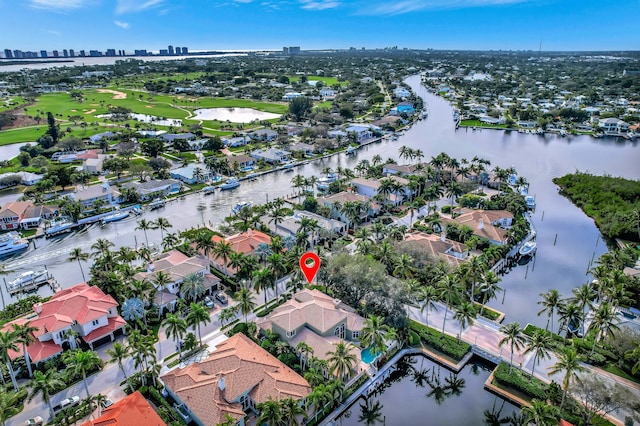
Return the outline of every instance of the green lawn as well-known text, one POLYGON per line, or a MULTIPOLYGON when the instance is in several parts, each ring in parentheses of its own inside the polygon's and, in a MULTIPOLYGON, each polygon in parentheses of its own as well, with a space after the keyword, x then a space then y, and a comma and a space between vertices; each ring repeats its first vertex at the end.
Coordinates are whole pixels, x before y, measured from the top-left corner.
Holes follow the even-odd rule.
POLYGON ((7 98, 9 99, 4 99, 0 100, 0 112, 17 108, 25 104, 26 102, 23 97, 19 96, 14 96, 12 97, 7 98))
POLYGON ((460 122, 460 126, 467 127, 471 127, 475 126, 476 127, 497 128, 507 128, 506 124, 491 124, 482 122, 478 120, 463 120, 460 122))
MULTIPOLYGON (((307 76, 307 80, 310 81, 323 81, 327 86, 331 86, 335 84, 340 84, 341 86, 345 86, 349 83, 346 81, 339 82, 337 78, 335 77, 312 76, 307 76)), ((300 76, 289 76, 290 82, 296 82, 300 80, 300 76)))

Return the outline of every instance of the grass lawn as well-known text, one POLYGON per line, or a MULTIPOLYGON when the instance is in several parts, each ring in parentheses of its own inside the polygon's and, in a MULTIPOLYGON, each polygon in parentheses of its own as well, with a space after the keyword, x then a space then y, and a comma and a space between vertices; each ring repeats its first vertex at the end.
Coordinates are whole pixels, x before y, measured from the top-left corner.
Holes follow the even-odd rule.
POLYGON ((494 124, 484 123, 479 120, 463 120, 460 122, 460 126, 476 127, 495 128, 499 128, 503 129, 507 127, 506 124, 494 124))
POLYGON ((4 100, 0 100, 0 112, 2 112, 8 110, 12 110, 21 106, 25 104, 26 102, 23 97, 19 96, 14 96, 8 98, 4 100))
POLYGON ((611 363, 608 363, 607 365, 603 367, 604 370, 610 373, 614 374, 618 376, 637 383, 640 383, 640 379, 638 377, 630 375, 621 369, 616 365, 611 363))
POLYGON ((332 101, 324 101, 316 104, 314 108, 316 109, 323 108, 330 109, 332 106, 332 101))
MULTIPOLYGON (((310 81, 323 81, 327 86, 331 86, 335 84, 340 84, 341 86, 345 86, 349 83, 347 81, 339 82, 337 78, 335 77, 312 76, 307 76, 307 80, 310 81)), ((290 82, 296 82, 300 80, 300 76, 289 76, 290 82)))

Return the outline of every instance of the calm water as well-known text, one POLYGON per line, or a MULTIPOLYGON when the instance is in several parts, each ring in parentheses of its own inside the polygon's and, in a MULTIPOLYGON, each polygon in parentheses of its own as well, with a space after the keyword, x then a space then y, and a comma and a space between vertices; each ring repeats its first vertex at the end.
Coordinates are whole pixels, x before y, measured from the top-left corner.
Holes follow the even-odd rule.
POLYGON ((255 120, 266 120, 278 118, 282 115, 278 114, 260 111, 250 108, 207 108, 195 110, 195 116, 190 119, 195 120, 210 120, 229 121, 237 123, 249 123, 255 120))
POLYGON ((490 375, 490 366, 478 362, 474 360, 463 368, 460 373, 455 374, 422 356, 405 357, 397 365, 398 369, 382 388, 383 393, 360 398, 336 420, 336 424, 345 426, 365 424, 376 425, 402 426, 406 425, 455 426, 482 425, 491 414, 503 419, 518 411, 518 408, 483 389, 484 383, 490 375))
MULTIPOLYGON (((501 298, 490 303, 507 314, 506 322, 532 323, 544 326, 547 318, 536 317, 538 294, 555 287, 564 295, 569 295, 572 288, 585 282, 588 278, 585 273, 592 256, 596 258, 607 250, 592 220, 559 194, 551 178, 578 170, 612 174, 635 179, 640 179, 640 154, 636 143, 586 137, 547 137, 487 130, 479 131, 455 130, 450 106, 446 101, 429 93, 419 85, 418 76, 406 80, 429 105, 429 118, 419 122, 396 142, 382 142, 363 147, 353 156, 339 155, 297 167, 296 172, 305 176, 320 175, 324 168, 337 166, 354 168, 358 161, 380 155, 384 158, 398 159, 398 148, 403 145, 423 150, 427 160, 443 151, 455 157, 471 159, 476 155, 489 159, 494 166, 508 167, 512 165, 531 182, 530 193, 537 197, 538 208, 533 217, 538 233, 538 248, 535 264, 517 268, 503 278, 502 286, 507 290, 503 303, 501 298), (557 233, 557 245, 553 244, 557 233)), ((276 172, 261 177, 255 182, 244 181, 236 190, 219 192, 208 196, 197 194, 167 204, 165 208, 144 214, 149 221, 162 215, 174 225, 173 231, 186 229, 209 221, 216 227, 239 201, 261 202, 291 193, 290 182, 295 173, 276 172)), ((102 226, 94 225, 79 232, 51 240, 38 239, 37 248, 7 262, 9 267, 18 271, 40 268, 46 265, 63 286, 70 286, 82 280, 78 265, 65 262, 69 251, 78 246, 87 251, 97 238, 107 238, 119 246, 144 242, 144 233, 135 230, 135 218, 102 226)), ((149 231, 149 242, 160 243, 160 231, 149 231)))

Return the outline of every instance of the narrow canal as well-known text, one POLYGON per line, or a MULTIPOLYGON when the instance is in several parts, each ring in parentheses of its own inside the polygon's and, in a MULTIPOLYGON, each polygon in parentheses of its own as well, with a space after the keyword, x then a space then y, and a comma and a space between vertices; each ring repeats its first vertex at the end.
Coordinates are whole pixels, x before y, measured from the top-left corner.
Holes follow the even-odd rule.
MULTIPOLYGON (((544 327, 546 319, 536 315, 538 294, 554 287, 563 295, 569 295, 572 288, 586 282, 588 264, 607 250, 593 221, 558 193, 551 179, 576 170, 604 173, 636 179, 640 178, 638 143, 611 139, 595 139, 587 136, 573 137, 542 136, 489 130, 455 130, 451 107, 447 101, 432 94, 422 87, 418 76, 413 76, 406 81, 429 104, 429 118, 419 122, 397 141, 386 141, 364 147, 354 156, 339 155, 310 163, 295 169, 304 176, 320 175, 324 168, 348 167, 354 168, 357 162, 377 155, 398 160, 398 149, 403 145, 424 151, 426 161, 443 151, 459 159, 479 156, 490 160, 493 166, 508 167, 513 165, 530 183, 530 193, 536 196, 538 207, 533 217, 538 234, 538 249, 536 259, 527 266, 518 267, 503 278, 502 285, 507 294, 490 304, 507 313, 507 322, 533 323, 544 327)), ((210 222, 214 227, 220 224, 238 201, 247 200, 257 203, 292 193, 290 182, 295 173, 276 172, 262 176, 253 182, 245 181, 236 190, 217 192, 211 195, 194 194, 168 204, 162 209, 145 213, 146 220, 154 220, 161 216, 169 220, 174 227, 171 231, 182 230, 210 222)), ((47 267, 64 288, 82 280, 78 264, 66 262, 69 253, 75 246, 87 251, 97 238, 107 238, 118 246, 140 244, 145 240, 142 231, 136 231, 136 218, 102 226, 96 224, 75 233, 48 240, 40 239, 23 255, 6 261, 8 268, 19 272, 47 267)), ((160 231, 148 231, 149 241, 160 244, 160 231)), ((42 288, 42 294, 49 290, 42 288)))

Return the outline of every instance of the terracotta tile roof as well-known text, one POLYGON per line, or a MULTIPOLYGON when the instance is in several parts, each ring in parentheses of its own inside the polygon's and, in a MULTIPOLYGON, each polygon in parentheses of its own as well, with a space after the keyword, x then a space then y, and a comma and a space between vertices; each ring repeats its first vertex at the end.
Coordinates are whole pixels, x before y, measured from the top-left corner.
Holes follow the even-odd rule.
POLYGON ((203 424, 215 425, 224 420, 225 412, 236 418, 241 418, 244 414, 238 401, 239 397, 249 391, 254 402, 258 404, 271 398, 277 400, 288 398, 301 399, 305 397, 312 391, 307 381, 247 337, 243 333, 238 333, 222 343, 205 360, 191 364, 187 367, 176 369, 162 376, 163 382, 198 418, 203 424), (223 390, 220 390, 220 379, 223 379, 223 390))
POLYGON ((95 286, 90 286, 85 283, 79 284, 54 294, 49 301, 41 304, 34 305, 34 309, 38 315, 38 319, 33 321, 35 326, 42 325, 47 332, 54 332, 66 327, 76 321, 81 325, 99 318, 108 314, 109 309, 117 307, 118 303, 109 295, 104 294, 100 288, 95 286))
POLYGON ((464 253, 468 252, 468 248, 464 244, 445 238, 442 241, 442 238, 436 235, 422 232, 413 232, 405 236, 405 243, 400 244, 417 244, 432 257, 441 258, 451 264, 457 266, 465 260, 446 252, 454 251, 458 253, 464 253))
MULTIPOLYGON (((320 336, 310 329, 304 327, 301 331, 297 332, 295 336, 288 341, 290 345, 294 347, 301 341, 309 345, 313 350, 313 356, 323 360, 328 360, 329 356, 328 353, 334 351, 336 343, 344 342, 344 340, 334 335, 324 336, 320 336)), ((359 360, 361 360, 361 354, 360 349, 354 345, 350 347, 349 352, 355 356, 359 360)))
POLYGON ((443 223, 455 222, 461 225, 465 225, 472 229, 475 235, 489 239, 489 240, 503 242, 506 237, 506 230, 492 224, 504 218, 509 218, 513 219, 513 215, 509 212, 504 210, 472 210, 474 211, 464 213, 454 219, 442 217, 443 223))
POLYGON ((372 210, 377 210, 381 208, 380 204, 370 198, 366 196, 351 192, 344 191, 338 193, 317 198, 319 204, 328 204, 333 205, 336 203, 344 204, 346 202, 368 202, 372 210))
POLYGON ((0 209, 0 217, 18 217, 22 218, 28 208, 33 206, 33 203, 29 201, 17 201, 8 203, 0 209))
MULTIPOLYGON (((271 244, 271 238, 265 233, 255 230, 250 230, 225 238, 224 240, 231 245, 235 252, 240 252, 244 254, 252 254, 260 243, 271 244)), ((223 239, 217 235, 213 235, 212 240, 217 243, 223 239)))
POLYGON ((197 256, 189 257, 177 250, 172 250, 154 259, 153 264, 153 270, 146 271, 137 273, 134 278, 139 280, 146 279, 153 281, 153 275, 158 272, 162 271, 170 275, 172 282, 180 281, 188 275, 192 273, 197 273, 205 269, 208 273, 209 262, 204 256, 197 256))
POLYGON ((271 329, 271 324, 276 324, 286 331, 292 331, 304 326, 317 330, 321 335, 333 330, 339 323, 345 321, 347 329, 354 331, 361 331, 365 319, 356 313, 354 309, 327 295, 317 290, 303 289, 282 305, 278 307, 258 322, 261 327, 271 329))
POLYGON ((138 426, 166 426, 166 424, 139 391, 137 391, 102 411, 102 415, 94 420, 88 420, 81 426, 129 426, 133 425, 138 426))
POLYGON ((126 321, 120 316, 117 316, 108 318, 108 324, 93 331, 82 338, 86 343, 90 343, 115 331, 122 328, 126 325, 126 321))

